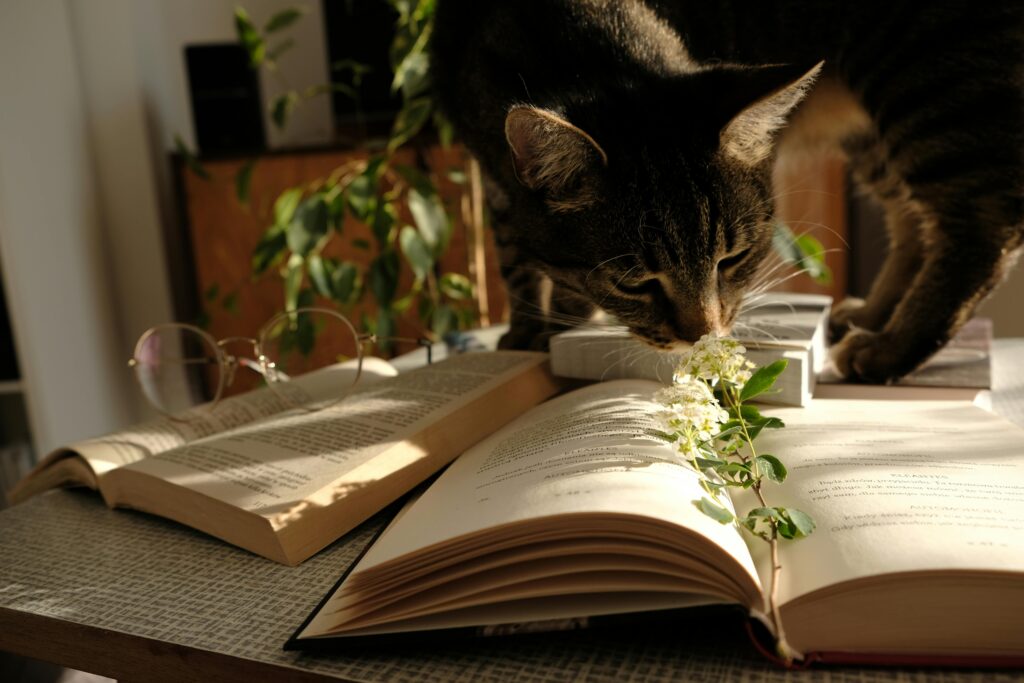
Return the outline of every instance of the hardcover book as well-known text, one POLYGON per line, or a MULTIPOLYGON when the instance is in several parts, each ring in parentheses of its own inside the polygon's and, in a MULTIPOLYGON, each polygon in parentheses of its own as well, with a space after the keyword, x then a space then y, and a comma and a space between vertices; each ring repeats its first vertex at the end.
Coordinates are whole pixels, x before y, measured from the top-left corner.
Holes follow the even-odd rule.
MULTIPOLYGON (((715 605, 738 605, 754 619, 770 625, 771 565, 767 544, 703 514, 693 503, 705 495, 696 474, 659 435, 652 397, 658 382, 619 379, 578 389, 539 406, 472 448, 402 510, 285 646, 296 649, 360 647, 371 641, 464 634, 481 635, 581 627, 611 615, 715 605)), ((896 663, 1024 664, 1024 430, 964 401, 871 401, 814 400, 805 408, 774 408, 768 411, 788 425, 758 439, 759 451, 776 453, 789 467, 789 478, 765 491, 770 504, 799 508, 814 517, 818 527, 809 537, 780 545, 781 579, 774 591, 787 644, 807 660, 896 663)), ((758 507, 749 491, 730 489, 737 511, 758 507)))
MULTIPOLYGON (((556 392, 560 385, 549 373, 546 353, 501 351, 466 354, 399 375, 384 360, 365 358, 359 387, 344 400, 316 411, 289 407, 266 387, 172 418, 164 418, 106 436, 69 445, 48 455, 8 496, 12 504, 58 486, 85 486, 98 490, 108 506, 132 508, 169 518, 278 562, 294 565, 301 562, 416 486, 481 439, 556 392)), ((349 383, 356 368, 342 364, 302 376, 286 385, 287 390, 310 405, 329 398, 349 383)))
MULTIPOLYGON (((789 293, 767 293, 750 303, 734 324, 733 336, 747 347, 747 357, 761 367, 784 357, 788 362, 787 370, 776 380, 777 393, 764 397, 764 402, 786 405, 808 405, 814 390, 817 376, 824 370, 827 359, 828 318, 832 300, 829 296, 789 293)), ((584 326, 555 335, 550 342, 552 370, 556 376, 594 380, 625 379, 650 379, 669 384, 685 347, 663 352, 651 347, 631 335, 626 327, 612 324, 584 326)))

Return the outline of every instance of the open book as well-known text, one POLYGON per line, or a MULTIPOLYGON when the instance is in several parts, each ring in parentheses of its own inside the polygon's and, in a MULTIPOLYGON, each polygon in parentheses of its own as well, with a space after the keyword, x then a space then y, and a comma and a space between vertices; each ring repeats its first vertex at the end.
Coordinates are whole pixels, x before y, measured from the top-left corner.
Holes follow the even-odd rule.
MULTIPOLYGON (((659 384, 641 380, 619 380, 582 388, 539 406, 465 453, 414 502, 407 505, 287 644, 292 649, 334 644, 441 630, 484 635, 542 628, 573 628, 608 615, 719 604, 740 605, 757 619, 768 612, 769 573, 768 545, 704 515, 692 503, 704 496, 696 475, 658 435, 651 396, 659 384)), ((837 661, 1024 661, 1024 430, 966 402, 822 400, 803 408, 772 409, 789 426, 758 439, 759 450, 778 454, 790 468, 788 480, 765 490, 770 504, 797 507, 815 518, 818 529, 806 539, 782 542, 779 605, 789 645, 808 658, 837 661)), ((756 506, 742 491, 732 502, 744 511, 756 506)))
MULTIPOLYGON (((49 454, 8 496, 13 504, 49 488, 78 485, 98 489, 108 505, 133 508, 170 518, 279 562, 296 565, 420 483, 472 445, 559 390, 548 370, 546 353, 502 352, 464 354, 399 376, 384 360, 366 358, 357 390, 342 401, 316 411, 288 407, 267 387, 222 401, 212 410, 194 409, 180 419, 161 419, 110 435, 77 443, 49 454)), ((284 386, 297 401, 311 404, 328 399, 349 382, 356 368, 342 364, 303 376, 284 386)))
MULTIPOLYGON (((745 309, 736 321, 733 336, 747 347, 747 357, 760 367, 783 358, 788 361, 787 370, 777 379, 774 392, 761 398, 764 402, 785 405, 808 405, 814 391, 817 376, 826 368, 828 321, 832 298, 822 295, 771 292, 758 295, 755 300, 745 303, 745 309)), ((550 343, 552 370, 555 375, 570 378, 598 380, 623 379, 649 379, 669 383, 685 348, 663 351, 649 346, 632 335, 626 327, 612 324, 586 325, 554 335, 550 343)))

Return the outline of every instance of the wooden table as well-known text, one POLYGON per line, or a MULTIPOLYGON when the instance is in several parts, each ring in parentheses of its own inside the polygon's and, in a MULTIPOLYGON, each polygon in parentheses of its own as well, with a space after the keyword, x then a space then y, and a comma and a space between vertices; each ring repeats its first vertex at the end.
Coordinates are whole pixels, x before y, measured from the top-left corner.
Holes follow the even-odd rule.
MULTIPOLYGON (((690 622, 644 632, 594 634, 585 632, 520 640, 477 641, 439 646, 319 655, 282 651, 282 644, 358 554, 384 520, 373 519, 297 568, 278 565, 173 523, 138 513, 107 510, 94 494, 57 490, 0 513, 0 649, 124 680, 153 681, 329 680, 374 681, 474 681, 501 680, 537 682, 592 680, 623 681, 682 681, 697 680, 920 681, 940 673, 889 669, 841 669, 783 672, 765 662, 748 646, 735 621, 690 622)), ((1024 340, 1004 340, 996 343, 993 400, 994 410, 1024 425, 1024 340)), ((941 671, 941 681, 1024 680, 1023 672, 941 671)))

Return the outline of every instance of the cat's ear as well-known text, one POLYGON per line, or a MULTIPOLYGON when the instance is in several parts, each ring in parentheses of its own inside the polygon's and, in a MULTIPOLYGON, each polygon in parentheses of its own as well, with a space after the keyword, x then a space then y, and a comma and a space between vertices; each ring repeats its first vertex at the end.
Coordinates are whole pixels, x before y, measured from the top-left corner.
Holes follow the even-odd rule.
POLYGON ((528 106, 516 106, 508 112, 505 123, 505 132, 517 178, 526 187, 545 193, 549 206, 558 211, 572 211, 584 207, 597 197, 596 178, 601 169, 607 165, 607 155, 594 139, 584 131, 552 112, 528 106))
POLYGON ((747 165, 753 166, 759 164, 771 155, 776 133, 784 126, 791 111, 803 100, 819 74, 825 62, 820 62, 809 69, 804 65, 776 65, 757 67, 725 67, 716 77, 719 96, 715 98, 718 110, 726 122, 721 129, 720 140, 722 148, 727 155, 747 165))

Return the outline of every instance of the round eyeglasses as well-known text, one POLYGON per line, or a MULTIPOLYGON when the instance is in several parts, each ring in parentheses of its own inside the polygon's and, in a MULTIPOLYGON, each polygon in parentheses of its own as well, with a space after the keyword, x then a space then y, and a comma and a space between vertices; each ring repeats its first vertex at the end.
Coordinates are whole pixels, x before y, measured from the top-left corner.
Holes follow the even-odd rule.
POLYGON ((382 340, 411 342, 426 347, 428 364, 431 359, 429 340, 379 336, 359 332, 347 318, 330 309, 307 307, 278 314, 262 326, 256 338, 233 337, 217 340, 206 331, 190 324, 168 323, 150 328, 139 337, 130 364, 146 399, 162 414, 178 419, 187 419, 187 412, 200 405, 208 409, 214 407, 234 381, 239 367, 244 367, 258 374, 287 406, 320 409, 342 400, 354 389, 362 373, 364 345, 382 340), (310 394, 299 387, 315 382, 321 385, 315 393, 329 398, 310 403, 310 394), (250 346, 251 357, 233 355, 228 348, 237 344, 250 346), (340 363, 348 366, 349 372, 325 372, 340 363), (322 382, 334 383, 322 387, 322 382))

